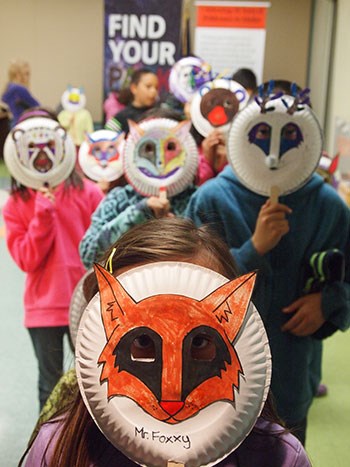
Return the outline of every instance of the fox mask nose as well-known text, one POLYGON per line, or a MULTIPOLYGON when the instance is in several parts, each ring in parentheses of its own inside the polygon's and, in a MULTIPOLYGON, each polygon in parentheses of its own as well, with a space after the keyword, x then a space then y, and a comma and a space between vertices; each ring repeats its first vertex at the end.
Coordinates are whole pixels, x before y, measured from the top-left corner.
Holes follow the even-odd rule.
POLYGON ((162 401, 161 400, 160 405, 164 411, 165 411, 170 415, 172 416, 179 412, 183 407, 184 406, 184 402, 178 401, 162 401))

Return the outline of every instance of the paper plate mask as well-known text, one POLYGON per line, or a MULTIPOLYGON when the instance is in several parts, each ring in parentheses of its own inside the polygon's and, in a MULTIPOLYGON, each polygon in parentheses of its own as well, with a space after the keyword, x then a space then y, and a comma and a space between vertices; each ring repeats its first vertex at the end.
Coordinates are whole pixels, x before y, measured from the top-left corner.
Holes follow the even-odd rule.
POLYGON ((62 95, 61 99, 61 103, 64 110, 67 110, 71 112, 75 112, 82 109, 86 107, 86 97, 82 88, 78 88, 70 86, 69 85, 62 95))
POLYGON ((140 193, 145 196, 158 196, 161 189, 165 189, 169 197, 176 195, 188 187, 193 181, 196 174, 198 163, 198 152, 196 144, 189 131, 192 122, 186 121, 180 122, 164 118, 155 118, 143 121, 139 124, 129 121, 130 131, 126 140, 123 156, 124 164, 124 173, 130 184, 140 193))
POLYGON ((175 63, 171 69, 169 76, 169 89, 172 94, 174 94, 177 99, 184 103, 186 102, 190 102, 195 92, 205 83, 212 80, 212 71, 210 65, 199 57, 184 57, 175 63))
POLYGON ((76 150, 73 142, 70 137, 57 121, 49 118, 39 117, 33 117, 23 121, 15 126, 6 138, 4 149, 4 160, 11 174, 18 182, 27 187, 38 189, 47 184, 52 187, 56 186, 67 178, 74 168, 76 160, 76 150))
POLYGON ((245 186, 256 193, 266 196, 270 196, 271 187, 276 186, 280 195, 284 195, 293 192, 306 183, 316 169, 318 165, 322 149, 322 132, 317 119, 308 104, 296 105, 296 98, 286 95, 263 103, 258 100, 251 103, 237 115, 233 123, 228 136, 228 159, 236 175, 245 186))
POLYGON ((181 462, 192 467, 214 465, 238 447, 252 429, 267 397, 271 373, 271 357, 265 331, 258 313, 250 301, 256 274, 248 274, 230 282, 224 277, 210 270, 189 263, 161 262, 135 268, 115 278, 99 265, 95 268, 100 291, 89 303, 83 315, 78 333, 76 349, 76 366, 79 385, 85 403, 96 423, 109 441, 135 462, 143 466, 167 465, 167 461, 181 462))
POLYGON ((243 108, 247 103, 249 99, 249 95, 245 88, 233 80, 221 78, 223 79, 215 79, 203 85, 195 94, 192 100, 190 109, 192 122, 195 127, 200 134, 205 137, 209 135, 214 129, 219 128, 223 133, 227 132, 231 123, 237 112, 243 108))
POLYGON ((86 277, 93 273, 93 269, 89 269, 83 276, 79 281, 74 289, 71 300, 69 310, 69 329, 70 335, 74 349, 76 345, 76 340, 79 326, 82 315, 87 305, 87 302, 84 295, 83 286, 86 277))
POLYGON ((124 139, 124 134, 115 132, 110 130, 99 130, 86 135, 86 139, 79 148, 79 163, 84 173, 92 180, 99 181, 103 180, 110 181, 118 180, 123 174, 123 167, 121 155, 124 139))

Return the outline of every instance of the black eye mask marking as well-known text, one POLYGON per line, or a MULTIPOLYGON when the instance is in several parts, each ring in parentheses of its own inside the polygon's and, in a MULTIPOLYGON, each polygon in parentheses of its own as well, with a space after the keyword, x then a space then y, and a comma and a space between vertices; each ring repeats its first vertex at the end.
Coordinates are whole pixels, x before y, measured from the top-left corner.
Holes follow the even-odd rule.
POLYGON ((135 376, 147 386, 159 401, 161 397, 162 359, 162 339, 156 332, 146 327, 140 327, 130 331, 121 338, 112 354, 116 356, 115 365, 119 367, 119 371, 125 371, 135 376), (132 353, 132 349, 135 345, 135 340, 140 350, 144 349, 145 358, 135 358, 132 353))
POLYGON ((215 376, 221 376, 221 371, 225 369, 225 363, 231 364, 231 359, 229 351, 221 335, 215 329, 203 325, 192 330, 185 338, 183 344, 183 364, 182 387, 182 400, 185 401, 187 396, 198 386, 203 382, 215 376), (215 355, 212 359, 202 358, 198 358, 198 351, 193 349, 193 347, 198 347, 198 337, 202 339, 205 335, 210 340, 216 349, 215 355))

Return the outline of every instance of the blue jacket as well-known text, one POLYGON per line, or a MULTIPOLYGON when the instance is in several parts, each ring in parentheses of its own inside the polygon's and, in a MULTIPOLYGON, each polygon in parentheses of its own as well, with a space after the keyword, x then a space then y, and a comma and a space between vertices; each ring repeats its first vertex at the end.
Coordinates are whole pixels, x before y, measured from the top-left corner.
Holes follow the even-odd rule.
MULTIPOLYGON (((266 197, 254 193, 241 184, 228 165, 216 178, 210 180, 200 187, 192 197, 184 215, 193 219, 197 225, 208 222, 212 224, 228 244, 242 274, 257 269, 259 273, 253 300, 263 319, 269 338, 273 361, 272 391, 276 399, 279 415, 289 423, 300 421, 306 416, 318 383, 313 377, 317 370, 315 366, 320 359, 321 345, 312 336, 300 337, 281 331, 281 327, 290 316, 281 312, 282 308, 289 305, 303 294, 304 278, 303 272, 312 254, 332 248, 337 248, 344 252, 348 263, 350 242, 350 211, 333 188, 325 183, 319 175, 313 175, 309 182, 295 192, 280 198, 280 202, 289 206, 293 210, 288 218, 290 230, 280 241, 276 247, 264 256, 259 256, 252 244, 251 239, 261 206, 266 202, 266 197)), ((345 282, 328 285, 322 290, 322 310, 324 317, 339 329, 346 330, 350 324, 350 276, 348 264, 347 265, 345 282)))
MULTIPOLYGON (((79 247, 80 254, 82 261, 86 268, 92 267, 93 263, 99 259, 119 237, 132 227, 143 222, 153 217, 152 211, 146 205, 147 198, 136 192, 130 184, 123 187, 117 187, 111 190, 102 201, 92 216, 91 223, 82 240, 79 247)), ((182 192, 176 195, 170 199, 171 210, 175 215, 179 216, 183 215, 188 202, 195 189, 192 184, 182 192)))
POLYGON ((17 123, 17 122, 22 113, 29 108, 34 107, 39 105, 39 102, 31 95, 29 91, 26 87, 19 84, 13 83, 9 83, 2 97, 2 99, 9 107, 13 115, 12 127, 17 123))

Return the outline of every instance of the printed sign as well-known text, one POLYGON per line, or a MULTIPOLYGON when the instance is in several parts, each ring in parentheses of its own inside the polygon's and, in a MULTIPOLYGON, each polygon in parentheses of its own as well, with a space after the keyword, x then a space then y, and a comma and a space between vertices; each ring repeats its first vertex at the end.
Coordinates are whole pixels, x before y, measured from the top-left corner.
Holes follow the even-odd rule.
POLYGON ((112 0, 105 0, 105 31, 104 54, 105 58, 104 75, 104 95, 107 96, 110 91, 117 91, 128 84, 128 79, 135 69, 146 67, 155 72, 159 78, 160 93, 168 90, 168 77, 172 66, 180 57, 182 0, 166 0, 160 3, 156 0, 150 0, 146 2, 138 0, 125 0, 116 2, 112 0))
POLYGON ((209 62, 215 72, 230 75, 239 68, 249 68, 256 74, 258 82, 262 81, 265 45, 267 8, 271 6, 269 2, 239 2, 217 1, 196 1, 197 17, 195 35, 195 54, 209 62))

